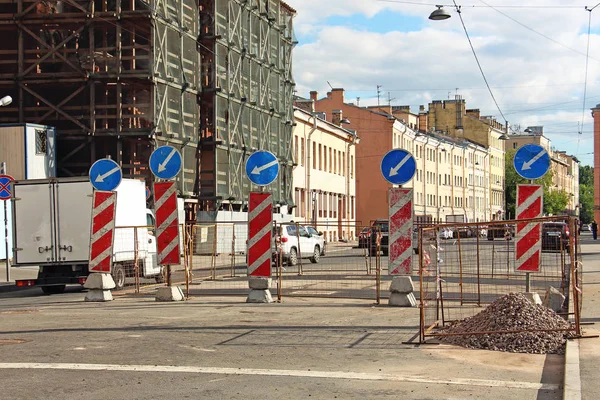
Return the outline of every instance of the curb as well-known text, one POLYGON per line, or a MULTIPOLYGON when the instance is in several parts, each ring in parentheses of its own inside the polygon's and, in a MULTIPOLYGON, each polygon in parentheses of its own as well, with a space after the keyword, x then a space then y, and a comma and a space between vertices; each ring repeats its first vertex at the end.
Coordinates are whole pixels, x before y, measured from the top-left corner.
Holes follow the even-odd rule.
POLYGON ((579 340, 567 340, 565 355, 564 383, 563 386, 563 400, 581 400, 582 396, 581 388, 579 350, 579 340))

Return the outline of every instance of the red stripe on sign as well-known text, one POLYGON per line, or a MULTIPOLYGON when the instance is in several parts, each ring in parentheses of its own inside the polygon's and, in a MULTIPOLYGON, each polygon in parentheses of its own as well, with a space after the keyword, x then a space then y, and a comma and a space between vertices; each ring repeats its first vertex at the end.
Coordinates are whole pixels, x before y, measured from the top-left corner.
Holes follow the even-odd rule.
MULTIPOLYGON (((268 233, 258 240, 256 244, 249 249, 248 264, 251 265, 266 253, 271 251, 271 239, 268 233)), ((305 251, 307 250, 302 250, 305 251)))
POLYGON ((391 275, 404 274, 410 274, 412 270, 412 258, 410 257, 405 260, 396 268, 391 272, 391 275))
MULTIPOLYGON (((401 229, 403 225, 405 225, 412 217, 412 201, 408 201, 405 205, 396 212, 390 219, 390 232, 394 232, 401 229)), ((408 232, 407 235, 410 236, 412 232, 408 232)))
POLYGON ((112 196, 113 196, 113 192, 106 192, 96 191, 94 195, 94 208, 98 208, 98 207, 112 196))
POLYGON ((99 230, 105 227, 113 222, 114 212, 114 202, 94 217, 93 222, 93 229, 92 234, 96 234, 99 230))
POLYGON ((390 245, 390 257, 393 259, 397 259, 412 246, 412 237, 401 237, 390 245))
POLYGON ((110 248, 112 245, 112 241, 113 231, 109 229, 109 231, 99 238, 92 243, 91 260, 93 260, 97 257, 103 252, 110 248))
POLYGON ((174 223, 170 225, 161 232, 157 238, 157 242, 162 250, 169 245, 175 240, 178 239, 178 233, 177 221, 174 221, 174 223))
POLYGON ((527 251, 537 244, 540 240, 540 231, 541 223, 534 223, 535 227, 522 238, 518 240, 516 247, 516 256, 517 260, 521 258, 527 251))
POLYGON ((102 260, 97 263, 96 266, 91 269, 91 272, 105 272, 109 273, 112 271, 110 270, 111 264, 111 255, 109 255, 102 260))
POLYGON ((517 204, 522 204, 526 199, 530 197, 539 189, 539 185, 534 185, 530 186, 526 185, 519 185, 518 194, 517 204))
POLYGON ((517 271, 530 271, 537 272, 539 268, 540 258, 540 251, 538 250, 527 260, 520 265, 517 269, 517 271))
POLYGON ((541 197, 537 197, 531 205, 526 209, 521 212, 522 213, 517 216, 517 219, 526 219, 535 218, 539 217, 542 208, 541 201, 542 201, 541 197))
POLYGON ((267 207, 257 215, 249 222, 249 226, 250 238, 252 238, 261 230, 265 227, 272 224, 272 211, 271 207, 267 207))
POLYGON ((177 200, 175 193, 169 197, 156 211, 156 224, 159 228, 168 218, 172 216, 172 214, 177 212, 177 200))
POLYGON ((170 264, 179 264, 180 261, 179 246, 175 246, 175 248, 160 261, 159 264, 163 265, 170 264))

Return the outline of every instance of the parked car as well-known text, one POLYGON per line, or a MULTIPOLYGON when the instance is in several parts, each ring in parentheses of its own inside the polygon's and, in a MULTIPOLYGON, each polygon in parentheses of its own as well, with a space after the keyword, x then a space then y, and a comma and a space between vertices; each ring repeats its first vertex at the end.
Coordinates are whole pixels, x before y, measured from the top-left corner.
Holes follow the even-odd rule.
POLYGON ((499 226, 501 225, 494 225, 489 227, 488 227, 486 235, 487 235, 487 240, 493 240, 496 238, 511 240, 514 236, 514 228, 509 225, 499 226))
POLYGON ((323 236, 310 227, 311 230, 301 225, 281 225, 276 228, 273 237, 273 259, 275 260, 280 252, 285 263, 292 266, 297 264, 300 258, 308 258, 313 263, 318 263, 322 254, 325 252, 325 242, 323 236), (316 235, 311 232, 316 232, 316 235))
POLYGON ((563 222, 546 222, 542 224, 542 251, 560 251, 562 249, 569 252, 569 240, 570 232, 568 224, 563 222))
POLYGON ((377 241, 379 238, 380 244, 380 249, 384 255, 388 255, 389 250, 388 246, 389 242, 389 223, 387 219, 377 219, 372 223, 370 230, 371 231, 369 245, 369 256, 375 256, 377 252, 377 241))
POLYGON ((368 248, 368 244, 370 239, 370 228, 367 227, 362 229, 358 236, 358 247, 361 248, 368 248))
POLYGON ((584 232, 590 232, 592 231, 591 226, 591 224, 583 224, 581 228, 581 231, 584 232))
POLYGON ((453 231, 453 238, 458 238, 460 235, 460 238, 469 238, 473 237, 473 231, 470 227, 466 226, 461 226, 463 227, 456 227, 453 231))
POLYGON ((440 228, 439 235, 441 239, 451 239, 454 237, 454 233, 452 229, 448 228, 440 228))
POLYGON ((310 235, 314 238, 316 238, 321 250, 321 256, 324 256, 326 251, 326 247, 327 243, 324 236, 322 232, 318 232, 316 229, 311 226, 307 226, 304 228, 306 228, 310 235))

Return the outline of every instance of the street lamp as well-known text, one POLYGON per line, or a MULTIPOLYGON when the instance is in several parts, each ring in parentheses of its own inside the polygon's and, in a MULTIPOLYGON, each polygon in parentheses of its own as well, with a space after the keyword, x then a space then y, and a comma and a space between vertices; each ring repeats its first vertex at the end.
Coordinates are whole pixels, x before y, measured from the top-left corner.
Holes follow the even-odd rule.
POLYGON ((12 102, 12 97, 7 95, 7 96, 4 97, 0 99, 0 106, 6 106, 11 104, 12 102))
POLYGON ((445 20, 451 17, 451 15, 445 10, 444 10, 442 5, 437 5, 435 6, 439 9, 433 11, 430 15, 428 19, 433 20, 437 21, 440 20, 445 20))

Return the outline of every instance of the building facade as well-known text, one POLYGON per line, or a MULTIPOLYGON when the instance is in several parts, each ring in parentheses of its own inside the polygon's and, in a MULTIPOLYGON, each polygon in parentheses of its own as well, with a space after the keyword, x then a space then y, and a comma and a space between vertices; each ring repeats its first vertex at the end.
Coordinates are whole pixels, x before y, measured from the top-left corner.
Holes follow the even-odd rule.
POLYGON ((600 223, 600 104, 597 104, 595 108, 592 109, 592 115, 594 119, 594 166, 594 220, 600 223))
POLYGON ((579 162, 577 158, 564 152, 556 150, 552 147, 551 140, 543 135, 543 127, 528 127, 525 131, 510 135, 506 145, 510 149, 515 150, 527 144, 535 144, 544 148, 550 155, 553 184, 549 190, 563 190, 567 193, 569 201, 564 212, 571 215, 578 215, 579 203, 579 162))
POLYGON ((380 169, 381 158, 389 151, 398 148, 406 149, 415 156, 417 166, 415 177, 402 187, 414 188, 414 205, 415 221, 424 223, 452 221, 484 221, 489 214, 501 209, 503 196, 493 203, 489 191, 489 175, 493 172, 504 178, 503 172, 492 170, 489 148, 463 137, 459 138, 444 134, 417 129, 420 119, 406 109, 380 106, 366 108, 346 103, 343 89, 334 89, 324 98, 318 99, 318 92, 311 92, 311 98, 316 110, 327 120, 346 120, 348 127, 357 131, 360 137, 360 143, 356 148, 356 218, 358 225, 367 226, 375 219, 388 217, 388 189, 393 186, 383 178, 380 169), (492 212, 487 204, 495 204, 492 212))
POLYGON ((293 130, 294 155, 295 165, 293 173, 294 197, 295 204, 294 213, 294 221, 310 224, 323 233, 327 241, 350 240, 356 235, 356 192, 355 188, 356 178, 355 162, 356 158, 356 147, 360 145, 360 139, 355 131, 348 130, 322 119, 315 113, 308 112, 297 108, 294 113, 296 125, 293 130))

